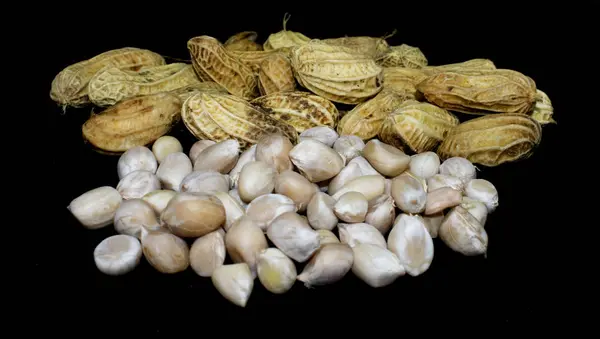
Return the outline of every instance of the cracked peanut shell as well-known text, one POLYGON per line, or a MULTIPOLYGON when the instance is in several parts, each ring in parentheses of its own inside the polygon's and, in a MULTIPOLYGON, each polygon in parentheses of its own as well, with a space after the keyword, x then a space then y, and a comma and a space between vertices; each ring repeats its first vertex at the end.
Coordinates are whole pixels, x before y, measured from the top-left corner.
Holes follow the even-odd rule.
POLYGON ((454 157, 463 157, 473 163, 491 167, 506 163, 529 158, 541 140, 541 125, 528 115, 505 113, 507 114, 488 115, 480 117, 461 123, 452 130, 438 148, 437 153, 442 160, 454 157))
POLYGON ((110 68, 98 73, 90 80, 89 87, 89 97, 92 103, 99 106, 107 106, 112 105, 126 98, 141 95, 146 95, 171 91, 201 83, 200 79, 196 76, 192 65, 184 63, 174 63, 170 64, 152 67, 147 67, 138 71, 125 70, 118 68, 110 68))
POLYGON ((276 119, 243 99, 233 95, 201 92, 190 97, 184 102, 181 112, 182 119, 187 129, 198 139, 206 139, 218 142, 232 138, 238 140, 241 149, 245 149, 258 141, 262 136, 273 133, 279 133, 285 136, 294 144, 297 140, 297 132, 291 125, 276 119))
POLYGON ((296 80, 295 80, 291 64, 288 58, 283 53, 276 53, 263 60, 260 64, 258 75, 259 80, 258 84, 261 95, 267 95, 279 92, 290 92, 296 90, 296 80))
POLYGON ((531 116, 534 120, 538 121, 541 125, 550 124, 554 124, 558 123, 553 119, 553 114, 554 112, 552 103, 550 99, 546 93, 538 89, 536 92, 536 97, 535 102, 531 116))
POLYGON ((160 55, 152 51, 144 49, 129 47, 111 50, 104 52, 86 60, 70 65, 59 72, 53 80, 51 86, 50 96, 52 100, 64 106, 68 106, 79 107, 89 103, 88 90, 88 85, 93 76, 97 73, 105 69, 115 67, 135 71, 139 70, 144 67, 158 66, 166 64, 164 58, 160 55))
POLYGON ((398 95, 392 91, 384 90, 377 95, 372 99, 360 104, 355 107, 341 118, 337 126, 337 131, 340 136, 347 135, 355 135, 359 137, 363 140, 368 140, 378 135, 382 127, 385 118, 396 109, 404 102, 405 98, 398 95))
POLYGON ((200 80, 205 81, 212 81, 217 83, 223 87, 231 94, 247 99, 253 98, 258 95, 258 91, 257 80, 252 69, 237 58, 231 55, 218 40, 212 37, 204 35, 192 38, 187 43, 187 47, 191 57, 193 66, 200 80))
POLYGON ((446 110, 431 104, 414 100, 410 100, 403 103, 391 114, 386 117, 378 137, 384 142, 406 151, 411 151, 414 153, 421 153, 435 149, 439 144, 459 122, 458 118, 454 115, 446 110))
POLYGON ((417 85, 417 89, 422 92, 426 100, 440 107, 450 110, 476 115, 506 113, 518 113, 525 114, 531 110, 535 101, 536 91, 535 82, 529 77, 516 71, 504 69, 497 70, 483 70, 452 72, 444 72, 428 77, 417 85))
POLYGON ((339 116, 338 110, 332 102, 326 99, 308 92, 294 91, 296 92, 288 92, 276 93, 264 96, 255 99, 250 103, 260 108, 274 118, 284 122, 294 127, 299 134, 310 128, 320 126, 326 126, 334 128, 339 116))
POLYGON ((103 151, 119 153, 124 152, 133 147, 147 145, 169 132, 173 125, 180 120, 181 101, 178 97, 168 93, 158 93, 150 95, 129 98, 122 101, 98 114, 94 114, 82 125, 82 132, 84 139, 95 147, 103 151))
POLYGON ((352 49, 346 47, 327 44, 318 40, 314 40, 304 45, 294 48, 291 53, 291 61, 295 76, 300 85, 316 94, 334 102, 348 104, 357 104, 365 101, 373 97, 382 90, 382 68, 375 63, 374 59, 365 54, 358 53, 352 49))

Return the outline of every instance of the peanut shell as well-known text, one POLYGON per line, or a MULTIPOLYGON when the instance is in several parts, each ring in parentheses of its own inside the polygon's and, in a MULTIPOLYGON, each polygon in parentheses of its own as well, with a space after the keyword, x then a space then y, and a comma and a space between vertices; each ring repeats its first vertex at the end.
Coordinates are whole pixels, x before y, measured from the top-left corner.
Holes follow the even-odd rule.
POLYGON ((296 90, 296 83, 290 61, 286 56, 280 53, 276 53, 268 57, 261 62, 258 76, 259 80, 258 84, 261 95, 267 95, 280 92, 290 92, 296 90))
POLYGON ((258 44, 256 41, 258 35, 257 32, 251 31, 246 31, 235 34, 229 38, 224 44, 225 48, 230 51, 258 51, 263 50, 262 45, 258 44))
POLYGON ((403 43, 402 45, 390 47, 388 51, 378 56, 377 63, 383 67, 402 67, 412 69, 417 69, 428 65, 428 61, 425 56, 418 47, 414 47, 403 43))

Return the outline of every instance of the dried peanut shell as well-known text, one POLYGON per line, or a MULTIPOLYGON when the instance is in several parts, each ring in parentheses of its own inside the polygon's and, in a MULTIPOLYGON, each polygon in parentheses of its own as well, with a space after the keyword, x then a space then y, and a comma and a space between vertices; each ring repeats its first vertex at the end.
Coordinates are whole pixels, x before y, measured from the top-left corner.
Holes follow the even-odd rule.
POLYGON ((403 43, 402 45, 390 47, 388 51, 378 56, 377 63, 383 67, 402 67, 412 69, 418 69, 428 65, 428 61, 425 56, 418 47, 414 47, 403 43))
POLYGON ((518 113, 525 114, 531 110, 535 101, 536 89, 535 82, 530 78, 516 71, 501 69, 503 70, 485 70, 453 72, 444 72, 428 77, 417 85, 417 89, 422 92, 426 100, 438 106, 449 110, 478 115, 496 113, 518 113))
POLYGON ((367 55, 358 53, 349 48, 331 45, 316 40, 293 49, 291 53, 291 61, 295 77, 301 85, 316 94, 337 103, 356 104, 363 102, 374 96, 382 90, 382 68, 375 63, 374 59, 367 55))
POLYGON ((295 80, 291 64, 288 58, 279 52, 268 57, 261 62, 258 75, 259 81, 258 85, 261 95, 267 95, 282 92, 290 92, 296 90, 296 80, 295 80))
POLYGON ((327 126, 334 128, 339 115, 338 110, 332 102, 319 96, 306 92, 294 91, 296 92, 284 92, 271 94, 254 99, 251 103, 260 108, 274 118, 284 122, 294 127, 299 134, 310 128, 320 126, 327 126))
POLYGON ((257 32, 251 31, 246 31, 235 34, 229 38, 224 44, 225 48, 230 51, 259 51, 263 50, 262 45, 258 44, 256 40, 258 36, 257 32))
POLYGON ((97 73, 90 81, 88 90, 91 102, 99 106, 107 106, 112 105, 126 98, 141 95, 148 95, 161 92, 171 91, 181 88, 201 83, 200 79, 196 76, 192 65, 184 63, 173 63, 170 64, 152 67, 147 67, 138 71, 125 70, 117 68, 110 68, 97 73))
POLYGON ((272 133, 279 133, 287 137, 294 144, 297 140, 297 132, 291 125, 276 119, 243 99, 233 95, 199 92, 186 100, 183 105, 181 113, 184 124, 191 133, 199 139, 208 139, 217 142, 232 138, 238 139, 241 149, 245 149, 255 143, 264 135, 272 133))
POLYGON ((402 67, 383 67, 383 85, 384 89, 390 90, 401 96, 405 97, 408 99, 414 99, 418 100, 422 99, 422 94, 416 90, 416 85, 428 77, 422 70, 402 67))
POLYGON ((179 88, 168 92, 179 97, 182 102, 185 102, 186 99, 195 94, 199 92, 205 92, 221 94, 228 94, 227 90, 220 85, 214 82, 210 81, 205 81, 179 88))
POLYGON ((345 37, 325 39, 321 40, 322 42, 330 45, 339 46, 345 47, 353 50, 358 53, 368 55, 375 58, 389 51, 390 46, 389 45, 384 38, 373 37, 363 36, 355 36, 351 37, 345 37))
POLYGON ((392 91, 384 90, 377 95, 372 99, 358 105, 341 118, 337 126, 337 131, 340 136, 345 135, 355 135, 364 140, 370 139, 376 136, 380 131, 384 121, 387 116, 402 104, 405 99, 392 91))
POLYGON ((264 50, 270 50, 284 48, 288 48, 293 47, 300 46, 309 42, 311 39, 301 33, 292 31, 286 29, 286 25, 289 19, 290 19, 290 15, 286 13, 283 19, 283 30, 276 33, 270 34, 266 41, 263 45, 264 50))
POLYGON ((188 41, 187 46, 191 56, 193 66, 199 78, 203 81, 212 81, 217 83, 226 89, 231 94, 247 99, 255 98, 258 94, 257 79, 252 69, 237 58, 230 54, 217 39, 206 35, 192 38, 188 41))
POLYGON ((96 148, 109 152, 124 152, 133 147, 147 145, 169 132, 172 126, 180 120, 181 101, 177 96, 167 93, 158 93, 150 95, 129 98, 122 101, 98 114, 93 114, 82 126, 83 137, 96 148))
POLYGON ((88 90, 88 86, 89 82, 95 74, 105 69, 115 67, 135 71, 139 70, 144 67, 165 65, 165 61, 162 56, 149 50, 129 47, 106 51, 91 58, 71 65, 65 68, 55 76, 52 82, 50 96, 52 100, 62 105, 78 107, 89 103, 88 90))
POLYGON ((412 100, 408 100, 398 107, 393 113, 386 117, 378 137, 384 142, 406 151, 410 150, 414 153, 421 153, 435 149, 439 144, 459 122, 458 118, 454 115, 446 110, 431 104, 412 100))
POLYGON ((451 157, 463 157, 475 164, 493 167, 505 163, 529 158, 541 140, 541 125, 531 117, 526 115, 505 113, 507 114, 486 115, 464 122, 454 128, 440 145, 437 152, 442 161, 451 157))
POLYGON ((479 59, 473 59, 458 63, 447 64, 443 65, 431 66, 425 66, 421 69, 428 75, 432 75, 444 72, 457 72, 473 70, 495 70, 496 68, 495 64, 491 60, 487 59, 477 58, 479 59))

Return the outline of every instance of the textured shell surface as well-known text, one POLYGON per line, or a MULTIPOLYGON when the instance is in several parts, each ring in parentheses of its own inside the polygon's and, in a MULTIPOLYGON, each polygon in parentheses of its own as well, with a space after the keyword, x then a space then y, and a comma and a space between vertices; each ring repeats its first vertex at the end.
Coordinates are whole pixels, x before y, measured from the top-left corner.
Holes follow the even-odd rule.
POLYGON ((379 138, 384 142, 406 151, 410 150, 414 153, 421 153, 435 149, 439 144, 450 133, 453 128, 459 124, 459 120, 456 116, 444 109, 431 104, 414 100, 408 100, 402 104, 391 114, 386 118, 379 134, 379 138))
POLYGON ((296 90, 296 82, 291 64, 289 58, 282 53, 276 53, 271 55, 261 62, 258 75, 259 79, 259 88, 261 95, 267 95, 279 92, 288 92, 296 90))
POLYGON ((495 70, 496 68, 495 64, 489 59, 478 58, 476 59, 472 59, 462 62, 442 65, 432 66, 425 66, 421 69, 428 75, 431 75, 443 72, 456 72, 472 70, 495 70))
POLYGON ((295 31, 285 30, 285 24, 283 30, 269 35, 266 41, 263 45, 264 50, 270 50, 284 48, 289 48, 303 45, 309 42, 311 39, 303 34, 295 31))
POLYGON ((418 69, 428 65, 428 60, 419 48, 404 44, 402 45, 390 47, 388 51, 380 56, 376 59, 377 63, 383 67, 403 67, 411 69, 418 69))
POLYGON ((196 75, 192 65, 184 63, 173 63, 170 64, 152 67, 148 67, 138 71, 134 71, 117 68, 113 68, 107 69, 96 74, 90 81, 88 90, 91 102, 99 106, 106 106, 113 105, 120 100, 130 97, 171 91, 201 83, 200 79, 196 75))
POLYGON ((316 94, 335 102, 349 104, 357 104, 371 98, 382 90, 382 68, 375 63, 374 59, 365 54, 358 53, 351 49, 346 47, 327 44, 318 40, 314 40, 309 43, 293 49, 291 55, 291 61, 295 77, 301 85, 316 94))
POLYGON ((359 53, 368 55, 375 58, 389 51, 390 47, 386 40, 383 38, 364 36, 354 36, 352 37, 344 37, 324 39, 321 41, 327 44, 345 47, 353 50, 359 53))
POLYGON ((333 128, 337 122, 339 114, 337 109, 333 103, 326 99, 308 92, 294 91, 296 92, 282 92, 264 96, 255 99, 250 103, 260 108, 277 120, 283 121, 291 125, 300 133, 310 128, 320 126, 328 126, 333 128))
POLYGON ((360 104, 355 107, 341 118, 337 126, 337 131, 340 136, 345 135, 355 135, 365 140, 375 137, 380 131, 386 117, 403 103, 405 99, 392 91, 384 90, 372 99, 360 104))
POLYGON ((228 94, 227 90, 220 85, 214 82, 210 81, 200 82, 182 87, 170 91, 168 92, 179 97, 182 102, 191 96, 199 92, 207 92, 221 94, 228 94))
POLYGON ((530 111, 535 103, 536 87, 535 83, 531 78, 516 71, 504 69, 500 70, 486 70, 451 72, 444 72, 428 77, 417 85, 417 89, 422 92, 427 101, 449 110, 472 114, 509 113, 520 113, 524 114, 530 111))
POLYGON ((201 81, 212 81, 217 83, 226 89, 230 93, 239 97, 249 99, 258 96, 258 88, 256 76, 251 68, 237 58, 232 56, 217 39, 206 35, 192 38, 188 41, 187 45, 192 61, 193 67, 201 81))
POLYGON ((418 83, 427 78, 427 76, 422 70, 403 67, 383 67, 383 88, 393 91, 397 94, 411 99, 421 99, 422 93, 418 92, 416 87, 418 83))
POLYGON ((67 67, 60 71, 53 80, 51 86, 50 96, 52 100, 60 104, 78 107, 89 103, 88 90, 88 86, 90 81, 95 74, 105 69, 116 67, 135 71, 145 67, 165 65, 165 59, 160 55, 150 50, 131 47, 125 47, 104 52, 86 60, 78 62, 67 67))
POLYGON ((82 126, 83 137, 95 147, 108 152, 124 152, 133 147, 147 145, 167 133, 180 119, 181 101, 177 96, 165 92, 155 94, 130 98, 124 100, 98 114, 93 114, 82 126))
POLYGON ((507 114, 488 115, 483 116, 461 123, 453 129, 437 149, 437 153, 442 161, 451 157, 461 157, 465 158, 473 163, 491 167, 505 163, 528 158, 532 155, 534 150, 541 141, 542 133, 541 125, 531 117, 526 115, 505 113, 507 114))
POLYGON ((253 31, 243 31, 235 34, 228 38, 224 44, 224 46, 227 50, 234 51, 258 51, 263 49, 262 45, 258 44, 256 40, 258 36, 257 32, 253 31))
POLYGON ((254 73, 258 74, 260 67, 261 63, 265 60, 274 55, 281 54, 286 54, 280 50, 272 50, 266 51, 229 51, 229 54, 250 68, 254 73))
POLYGON ((200 139, 208 139, 217 142, 232 138, 238 139, 241 148, 245 149, 258 141, 264 134, 279 133, 287 137, 294 144, 297 140, 297 132, 291 125, 276 119, 245 100, 234 95, 200 92, 190 97, 184 102, 181 113, 184 124, 193 135, 200 139))

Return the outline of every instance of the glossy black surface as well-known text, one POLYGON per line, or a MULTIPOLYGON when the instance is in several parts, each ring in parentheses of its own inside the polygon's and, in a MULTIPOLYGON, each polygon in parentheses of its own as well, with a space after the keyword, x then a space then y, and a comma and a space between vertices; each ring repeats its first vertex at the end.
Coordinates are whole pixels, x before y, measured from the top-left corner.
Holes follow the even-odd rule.
MULTIPOLYGON (((569 107, 562 93, 565 83, 559 80, 556 66, 560 61, 552 36, 561 30, 550 23, 553 14, 539 14, 538 10, 495 9, 473 14, 444 6, 437 10, 428 3, 424 9, 407 8, 404 14, 393 14, 389 7, 384 13, 357 7, 342 13, 311 10, 247 8, 228 12, 225 17, 217 12, 200 14, 209 7, 183 7, 176 10, 123 9, 127 14, 119 15, 109 12, 95 15, 87 21, 83 11, 76 21, 86 29, 75 29, 75 21, 59 20, 50 28, 54 35, 67 34, 69 43, 51 48, 52 41, 41 42, 48 44, 47 60, 37 81, 46 86, 46 92, 37 93, 42 97, 52 133, 52 164, 57 176, 51 180, 58 186, 58 194, 52 198, 54 218, 47 239, 55 239, 51 250, 34 258, 34 267, 49 293, 79 300, 86 304, 104 301, 109 305, 123 295, 146 306, 147 295, 154 295, 164 307, 138 309, 161 319, 148 325, 153 329, 165 329, 164 320, 173 309, 190 308, 190 312, 213 313, 219 318, 253 314, 261 318, 266 311, 284 314, 305 308, 338 316, 346 311, 376 313, 408 312, 412 308, 426 319, 461 316, 460 310, 470 310, 469 316, 499 325, 520 323, 535 315, 544 303, 540 288, 542 278, 552 275, 550 258, 559 254, 544 251, 552 247, 546 240, 550 234, 540 231, 555 224, 556 182, 557 171, 556 160, 569 107), (103 275, 95 267, 92 254, 95 247, 102 239, 116 233, 111 226, 92 232, 81 227, 65 208, 71 200, 90 189, 118 183, 116 166, 118 157, 95 153, 81 139, 81 126, 93 108, 69 109, 64 113, 49 99, 50 84, 55 74, 68 65, 110 49, 132 46, 150 49, 172 58, 189 59, 186 47, 187 40, 198 35, 211 35, 223 41, 238 31, 256 30, 262 43, 270 33, 280 30, 283 16, 287 10, 293 14, 286 27, 316 38, 361 35, 383 36, 397 28, 399 32, 387 41, 392 45, 404 43, 421 48, 431 65, 459 62, 474 58, 490 58, 498 67, 517 70, 533 78, 552 100, 558 125, 548 125, 543 128, 542 143, 529 160, 480 170, 477 175, 492 182, 499 191, 500 206, 488 219, 486 226, 490 241, 487 257, 465 257, 448 249, 439 239, 435 240, 435 256, 430 269, 420 277, 403 277, 387 288, 372 289, 349 273, 340 283, 308 290, 299 281, 286 295, 274 295, 266 291, 257 279, 247 307, 242 309, 232 305, 219 295, 208 279, 197 276, 191 269, 175 275, 159 274, 143 258, 139 267, 128 275, 114 278, 103 275), (544 18, 544 26, 533 22, 540 16, 544 18), (128 16, 138 17, 136 22, 125 21, 128 16)), ((180 139, 186 153, 195 139, 180 123, 170 134, 180 139)), ((315 321, 314 315, 306 314, 305 323, 315 321)), ((343 326, 338 323, 324 326, 343 326)))

